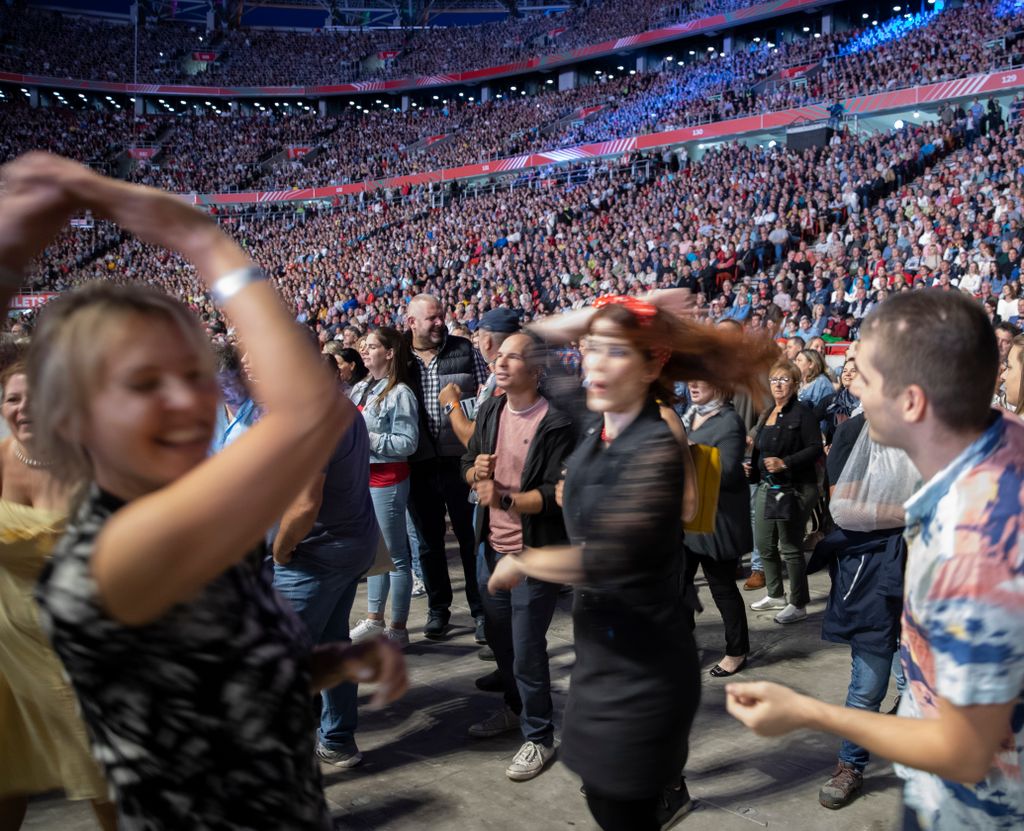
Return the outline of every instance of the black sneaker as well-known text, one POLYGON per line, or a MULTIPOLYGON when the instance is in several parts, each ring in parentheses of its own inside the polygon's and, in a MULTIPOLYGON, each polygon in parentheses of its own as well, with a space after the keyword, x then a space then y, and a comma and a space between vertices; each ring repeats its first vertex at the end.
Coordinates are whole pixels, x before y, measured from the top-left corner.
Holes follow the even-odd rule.
POLYGON ((449 620, 451 615, 442 612, 430 611, 423 632, 426 638, 434 640, 440 640, 444 639, 450 627, 449 620))
POLYGON ((692 810, 693 804, 684 780, 682 780, 678 789, 666 788, 663 792, 658 806, 657 817, 661 831, 666 831, 672 827, 692 810))
POLYGON ((475 618, 475 642, 480 645, 486 645, 487 641, 485 631, 485 617, 482 615, 475 618))
POLYGON ((475 680, 475 685, 479 690, 487 692, 503 692, 503 686, 500 675, 499 670, 495 670, 490 673, 480 677, 475 680))
POLYGON ((496 658, 493 652, 489 646, 484 646, 478 651, 477 655, 479 659, 484 661, 495 662, 496 658))

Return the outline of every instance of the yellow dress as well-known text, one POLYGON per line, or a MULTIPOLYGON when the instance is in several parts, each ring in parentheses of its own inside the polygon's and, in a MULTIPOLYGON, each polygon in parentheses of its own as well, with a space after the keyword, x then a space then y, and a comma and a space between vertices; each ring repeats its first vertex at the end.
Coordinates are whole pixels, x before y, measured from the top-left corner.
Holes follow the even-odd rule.
POLYGON ((69 799, 108 799, 108 791, 101 771, 90 755, 87 734, 78 712, 76 699, 64 676, 63 668, 40 627, 33 591, 36 579, 59 536, 64 523, 64 515, 0 499, 0 797, 39 793, 62 788, 69 799))

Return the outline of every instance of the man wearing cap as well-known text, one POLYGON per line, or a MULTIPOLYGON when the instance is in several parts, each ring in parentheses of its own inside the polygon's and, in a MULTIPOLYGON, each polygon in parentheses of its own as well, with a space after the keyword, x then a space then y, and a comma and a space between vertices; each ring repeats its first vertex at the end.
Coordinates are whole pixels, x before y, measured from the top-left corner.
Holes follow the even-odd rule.
MULTIPOLYGON (((439 402, 448 414, 451 426, 462 445, 467 446, 474 429, 476 414, 482 404, 494 395, 496 388, 496 376, 492 370, 485 384, 481 386, 475 399, 462 400, 462 390, 455 384, 446 385, 439 393, 439 402)), ((478 326, 479 337, 478 344, 479 351, 488 365, 492 367, 502 343, 512 334, 519 332, 521 328, 519 318, 514 311, 508 308, 500 307, 486 312, 480 319, 478 326)))

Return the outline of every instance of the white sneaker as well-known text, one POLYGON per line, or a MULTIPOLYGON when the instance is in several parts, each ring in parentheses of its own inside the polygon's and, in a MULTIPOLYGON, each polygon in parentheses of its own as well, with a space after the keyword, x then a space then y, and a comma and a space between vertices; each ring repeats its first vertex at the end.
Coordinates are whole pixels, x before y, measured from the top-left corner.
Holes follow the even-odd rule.
POLYGON ((404 649, 410 642, 409 634, 407 629, 395 629, 388 626, 384 632, 384 637, 389 640, 395 643, 400 649, 404 649))
POLYGON ((528 740, 521 747, 506 770, 507 777, 514 781, 526 781, 535 777, 540 774, 547 763, 553 756, 555 751, 553 746, 549 747, 528 740))
POLYGON ((411 597, 420 597, 426 595, 426 589, 423 580, 417 577, 414 577, 412 587, 411 597))
POLYGON ((751 609, 756 611, 777 610, 785 609, 787 605, 785 598, 781 597, 774 598, 767 595, 759 601, 755 602, 750 605, 751 609))
POLYGON ((385 624, 381 621, 366 619, 358 622, 350 631, 350 638, 353 643, 359 643, 374 637, 385 635, 385 624))
POLYGON ((785 608, 774 617, 775 622, 781 624, 786 624, 795 623, 803 620, 807 617, 807 613, 805 609, 796 607, 789 603, 785 608))

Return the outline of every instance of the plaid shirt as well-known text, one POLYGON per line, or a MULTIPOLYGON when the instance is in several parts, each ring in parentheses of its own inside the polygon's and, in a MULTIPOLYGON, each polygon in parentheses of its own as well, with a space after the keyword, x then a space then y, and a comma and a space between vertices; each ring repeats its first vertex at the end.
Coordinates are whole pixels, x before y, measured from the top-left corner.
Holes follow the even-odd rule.
MULTIPOLYGON (((427 365, 418 354, 413 353, 420 367, 420 380, 428 424, 431 434, 435 439, 440 435, 441 429, 447 418, 438 399, 441 388, 437 371, 437 361, 444 344, 427 365)), ((487 363, 476 348, 472 349, 474 368, 474 375, 478 389, 487 383, 490 373, 487 363)), ((463 396, 475 396, 477 390, 462 390, 463 396)))

